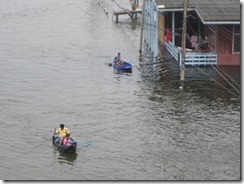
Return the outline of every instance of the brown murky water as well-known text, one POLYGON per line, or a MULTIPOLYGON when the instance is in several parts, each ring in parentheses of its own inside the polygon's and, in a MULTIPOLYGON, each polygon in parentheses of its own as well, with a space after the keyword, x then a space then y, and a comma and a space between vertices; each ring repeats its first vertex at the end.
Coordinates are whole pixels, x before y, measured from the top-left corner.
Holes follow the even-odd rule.
MULTIPOLYGON (((240 179, 240 103, 239 94, 232 90, 237 96, 229 92, 195 68, 187 68, 187 75, 184 89, 180 89, 179 74, 177 64, 166 54, 159 60, 149 60, 145 54, 140 62, 139 57, 140 20, 131 22, 128 16, 120 17, 120 23, 115 24, 115 17, 112 17, 112 8, 118 8, 113 1, 105 0, 99 6, 98 1, 84 0, 41 0, 3 0, 0 5, 0 45, 0 120, 1 136, 0 143, 1 147, 0 178, 4 180, 236 180, 240 179), (51 144, 53 129, 63 122, 70 130, 73 138, 79 143, 77 153, 72 155, 60 154, 51 144), (112 68, 107 65, 119 50, 122 54, 123 58, 133 64, 133 74, 115 74, 112 68), (92 141, 92 146, 85 146, 84 141, 92 141), (108 7, 109 14, 105 15, 103 7, 108 7)), ((201 68, 223 85, 230 89, 227 83, 211 68, 201 68)), ((240 68, 223 68, 240 84, 240 68)), ((127 7, 130 2, 118 0, 122 7, 127 7)))

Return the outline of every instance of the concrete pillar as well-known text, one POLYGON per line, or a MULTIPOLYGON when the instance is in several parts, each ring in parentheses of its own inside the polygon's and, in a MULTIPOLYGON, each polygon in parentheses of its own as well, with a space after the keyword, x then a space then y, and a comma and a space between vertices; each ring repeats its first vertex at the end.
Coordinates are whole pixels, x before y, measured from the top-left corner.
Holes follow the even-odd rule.
POLYGON ((155 4, 155 12, 156 10, 155 15, 156 15, 155 20, 156 18, 155 22, 156 26, 155 27, 155 54, 158 55, 158 41, 159 37, 158 30, 159 25, 158 22, 158 15, 159 17, 158 13, 159 15, 157 8, 155 4))
POLYGON ((175 45, 175 12, 172 12, 172 44, 175 45))

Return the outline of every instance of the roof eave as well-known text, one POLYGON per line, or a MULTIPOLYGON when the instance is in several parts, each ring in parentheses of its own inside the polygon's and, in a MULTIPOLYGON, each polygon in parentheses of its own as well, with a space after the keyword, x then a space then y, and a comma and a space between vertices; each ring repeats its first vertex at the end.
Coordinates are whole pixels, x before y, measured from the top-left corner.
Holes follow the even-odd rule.
MULTIPOLYGON (((183 8, 158 8, 158 11, 161 12, 168 12, 179 11, 183 11, 183 8)), ((196 10, 193 8, 188 8, 187 11, 196 10)))
POLYGON ((224 21, 220 20, 204 20, 197 10, 195 10, 201 20, 203 24, 207 25, 208 23, 208 25, 211 24, 240 24, 240 21, 232 20, 222 20, 224 21))
POLYGON ((240 21, 203 21, 203 24, 207 25, 208 23, 208 25, 211 24, 219 25, 222 24, 232 24, 230 25, 235 24, 237 24, 235 25, 240 24, 240 21))
MULTIPOLYGON (((194 8, 188 8, 187 11, 192 11, 192 10, 196 11, 196 12, 201 20, 203 24, 240 24, 240 21, 230 20, 221 21, 217 20, 203 20, 203 19, 196 9, 194 8)), ((165 12, 183 11, 183 8, 158 8, 158 11, 162 13, 165 12)))

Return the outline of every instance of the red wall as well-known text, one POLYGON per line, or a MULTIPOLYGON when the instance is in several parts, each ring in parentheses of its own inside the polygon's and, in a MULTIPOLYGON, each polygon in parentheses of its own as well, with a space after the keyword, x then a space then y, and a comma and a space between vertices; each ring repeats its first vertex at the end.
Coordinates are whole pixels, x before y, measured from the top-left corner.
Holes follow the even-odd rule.
POLYGON ((233 31, 232 26, 218 26, 217 30, 216 31, 216 50, 218 59, 217 61, 217 65, 219 65, 224 66, 222 65, 229 66, 240 66, 240 53, 233 53, 232 50, 232 33, 233 31))

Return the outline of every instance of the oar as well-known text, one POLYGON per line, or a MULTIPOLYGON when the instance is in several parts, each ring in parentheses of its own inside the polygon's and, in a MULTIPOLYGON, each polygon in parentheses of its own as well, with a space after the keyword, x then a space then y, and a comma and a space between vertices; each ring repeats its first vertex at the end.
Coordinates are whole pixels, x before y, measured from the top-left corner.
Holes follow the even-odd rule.
POLYGON ((56 129, 55 127, 52 139, 53 141, 53 145, 55 141, 55 137, 56 129))
POLYGON ((76 140, 77 143, 82 144, 87 147, 88 146, 90 146, 94 144, 90 141, 83 142, 77 141, 76 140))
POLYGON ((87 141, 87 142, 82 143, 86 146, 92 145, 92 142, 91 141, 87 141))

